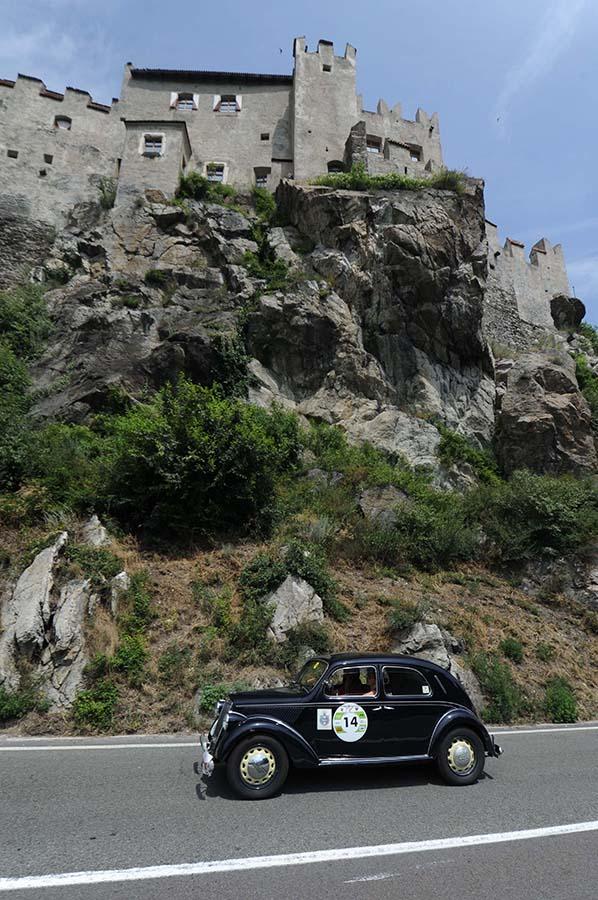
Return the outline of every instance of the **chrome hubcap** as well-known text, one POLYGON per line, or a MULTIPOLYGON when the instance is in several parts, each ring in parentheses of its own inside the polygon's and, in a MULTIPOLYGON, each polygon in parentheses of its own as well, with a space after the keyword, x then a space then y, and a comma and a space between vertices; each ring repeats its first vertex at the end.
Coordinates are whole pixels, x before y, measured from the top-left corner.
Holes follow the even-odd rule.
POLYGON ((448 763, 452 771, 460 775, 465 775, 472 771, 475 766, 476 760, 475 751, 471 743, 464 739, 456 738, 452 743, 448 751, 448 763))
POLYGON ((271 779, 276 769, 276 763, 275 758, 271 750, 265 747, 257 746, 249 749, 242 758, 240 764, 240 771, 242 779, 249 785, 263 785, 271 779))

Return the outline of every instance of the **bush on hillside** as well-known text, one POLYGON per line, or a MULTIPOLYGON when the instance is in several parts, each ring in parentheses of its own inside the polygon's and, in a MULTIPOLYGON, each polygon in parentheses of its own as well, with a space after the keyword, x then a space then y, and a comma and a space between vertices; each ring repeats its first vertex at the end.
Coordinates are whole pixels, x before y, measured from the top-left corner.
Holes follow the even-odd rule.
POLYGON ((515 683, 510 669, 507 663, 502 662, 497 656, 478 653, 472 660, 472 668, 479 681, 483 692, 490 702, 484 711, 484 719, 496 724, 510 723, 524 711, 527 701, 522 691, 515 683))
POLYGON ((577 479, 571 476, 544 476, 518 470, 509 481, 483 486, 469 494, 465 505, 471 517, 481 524, 486 540, 486 550, 496 562, 511 563, 549 554, 565 554, 577 550, 598 534, 598 493, 590 479, 577 479))
POLYGON ((577 719, 577 705, 573 689, 570 683, 564 677, 554 677, 546 684, 545 708, 550 721, 557 723, 574 723, 577 719))
POLYGON ((276 476, 295 467, 299 450, 298 426, 295 417, 277 410, 267 411, 221 395, 217 390, 205 389, 182 379, 177 384, 166 386, 151 403, 140 405, 126 415, 115 420, 112 438, 113 454, 108 486, 111 509, 125 522, 184 532, 244 531, 252 524, 265 527, 269 522, 276 476))

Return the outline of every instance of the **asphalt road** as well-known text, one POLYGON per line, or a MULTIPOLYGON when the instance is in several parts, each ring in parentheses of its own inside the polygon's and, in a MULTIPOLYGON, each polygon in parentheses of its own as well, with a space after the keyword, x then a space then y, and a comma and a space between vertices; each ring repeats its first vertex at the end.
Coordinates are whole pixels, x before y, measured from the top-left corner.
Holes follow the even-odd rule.
POLYGON ((236 801, 222 776, 214 776, 206 785, 193 769, 198 755, 193 738, 35 739, 0 738, 0 896, 37 900, 88 900, 154 898, 289 898, 402 898, 416 900, 459 896, 460 900, 595 900, 598 896, 598 724, 496 730, 505 753, 499 760, 487 760, 486 777, 472 787, 450 787, 441 782, 433 767, 332 769, 292 773, 282 795, 262 802, 236 801), (60 873, 84 873, 61 881, 60 873))

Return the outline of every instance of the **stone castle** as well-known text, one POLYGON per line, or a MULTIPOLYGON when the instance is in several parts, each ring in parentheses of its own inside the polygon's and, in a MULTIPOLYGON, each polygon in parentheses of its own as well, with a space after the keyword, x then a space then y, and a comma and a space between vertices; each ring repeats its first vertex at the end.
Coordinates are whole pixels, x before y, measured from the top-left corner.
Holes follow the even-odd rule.
MULTIPOLYGON (((308 180, 326 173, 346 170, 355 162, 363 162, 371 174, 396 172, 423 177, 444 167, 438 116, 418 109, 414 120, 403 118, 401 106, 380 100, 375 111, 366 110, 356 88, 356 49, 348 44, 342 57, 335 55, 333 43, 321 40, 315 51, 309 52, 303 36, 293 43, 294 72, 286 75, 137 68, 126 63, 120 98, 107 105, 96 102, 86 91, 68 87, 63 94, 48 90, 40 79, 20 74, 15 81, 0 78, 0 215, 61 225, 75 203, 98 199, 99 190, 116 189, 116 205, 125 204, 147 189, 157 189, 172 198, 182 173, 195 169, 211 180, 246 188, 256 185, 274 190, 282 179, 308 180)), ((550 300, 554 295, 570 293, 562 250, 543 239, 534 245, 528 261, 522 243, 508 239, 501 247, 495 225, 487 223, 489 286, 497 297, 487 321, 490 335, 499 337, 509 319, 542 328, 551 328, 550 300)))

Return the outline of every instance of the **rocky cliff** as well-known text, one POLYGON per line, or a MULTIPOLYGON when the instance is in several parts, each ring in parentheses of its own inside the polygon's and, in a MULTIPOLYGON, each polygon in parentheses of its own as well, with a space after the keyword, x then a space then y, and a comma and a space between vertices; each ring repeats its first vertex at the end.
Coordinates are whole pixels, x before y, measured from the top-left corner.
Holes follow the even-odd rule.
MULTIPOLYGON (((416 464, 438 466, 439 422, 482 447, 493 441, 497 414, 500 419, 501 455, 508 458, 510 445, 519 447, 511 465, 558 471, 592 469, 596 463, 587 404, 578 390, 574 374, 523 400, 521 380, 500 375, 498 407, 493 356, 482 330, 483 304, 488 304, 483 192, 474 181, 463 194, 437 190, 376 193, 341 191, 283 183, 278 192, 278 220, 287 224, 265 229, 252 212, 191 201, 183 208, 163 203, 154 193, 145 205, 103 213, 91 206, 77 208, 34 278, 58 277, 66 283, 47 295, 54 328, 45 354, 37 363, 33 379, 41 397, 36 408, 37 415, 81 422, 118 388, 133 397, 184 372, 203 385, 221 379, 234 347, 241 345, 250 376, 249 399, 260 404, 279 402, 305 416, 341 425, 354 440, 367 440, 416 464), (287 268, 279 285, 243 263, 265 251, 287 268), (531 402, 536 420, 545 419, 543 457, 529 444, 531 402)), ((532 365, 542 369, 542 359, 536 356, 532 365)))

